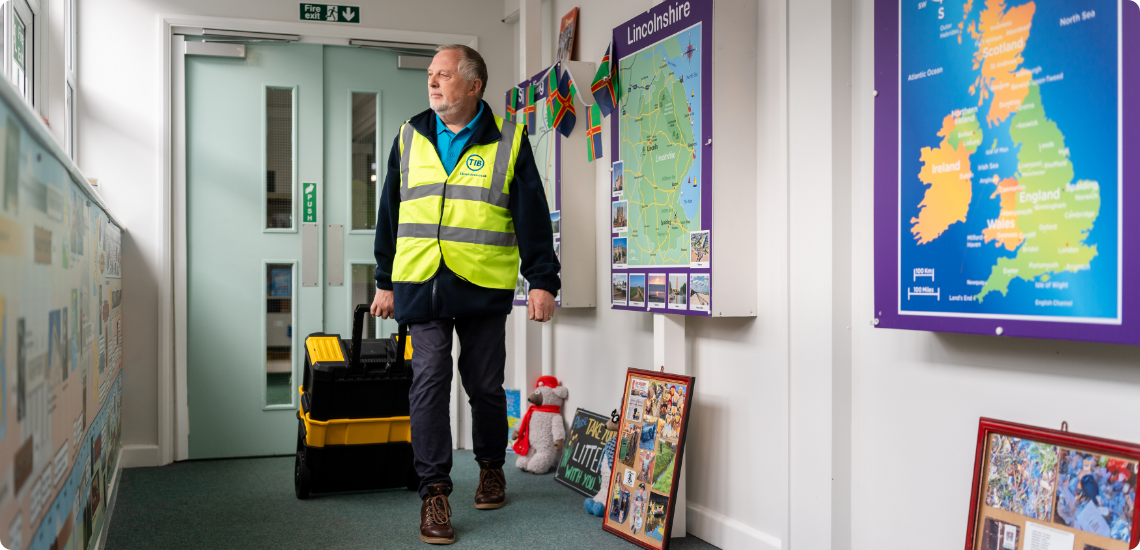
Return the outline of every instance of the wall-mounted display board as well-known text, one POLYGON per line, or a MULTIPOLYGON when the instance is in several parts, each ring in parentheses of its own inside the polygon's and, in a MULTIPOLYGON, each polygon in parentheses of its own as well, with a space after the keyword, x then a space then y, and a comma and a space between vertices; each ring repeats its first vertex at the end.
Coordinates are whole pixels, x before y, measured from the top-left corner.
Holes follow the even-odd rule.
POLYGON ((610 439, 616 435, 605 427, 609 419, 601 415, 579 408, 576 412, 570 427, 567 443, 559 460, 555 474, 555 481, 588 497, 594 497, 601 488, 600 471, 604 448, 610 439))
POLYGON ((1126 550, 1135 547, 1140 540, 1140 510, 1136 506, 1137 467, 1140 462, 1140 445, 1133 444, 982 418, 979 428, 965 550, 1045 549, 1084 550, 1126 550))
POLYGON ((1124 189, 1139 184, 1140 156, 1125 154, 1140 144, 1140 11, 1133 1, 1089 0, 1077 4, 1053 1, 967 1, 963 10, 935 3, 876 1, 875 196, 875 315, 878 327, 1140 344, 1140 231, 1140 198, 1124 189))
POLYGON ((712 191, 712 0, 663 3, 613 29, 613 59, 617 67, 617 107, 610 117, 612 162, 610 187, 611 303, 614 309, 707 316, 712 316, 712 191))
MULTIPOLYGON (((556 296, 556 307, 594 307, 596 299, 595 190, 595 170, 587 160, 585 135, 588 118, 587 107, 577 95, 573 99, 578 121, 570 136, 563 136, 547 123, 546 112, 549 93, 546 84, 548 70, 544 70, 517 85, 517 122, 528 127, 528 137, 546 194, 554 237, 554 250, 562 265, 562 289, 556 296), (528 87, 533 90, 533 97, 528 92, 528 87)), ((594 70, 594 63, 571 62, 561 64, 578 83, 587 83, 594 70)), ((515 290, 514 305, 526 306, 530 286, 520 272, 515 290)))
POLYGON ((677 489, 695 378, 629 368, 623 391, 621 417, 616 437, 620 438, 617 443, 603 522, 603 529, 642 547, 652 549, 668 549, 677 489))
POLYGON ((10 86, 0 84, 0 271, 0 473, 0 545, 6 548, 70 548, 80 550, 93 548, 108 523, 114 475, 117 470, 121 438, 122 304, 122 231, 101 206, 94 193, 36 115, 10 86))

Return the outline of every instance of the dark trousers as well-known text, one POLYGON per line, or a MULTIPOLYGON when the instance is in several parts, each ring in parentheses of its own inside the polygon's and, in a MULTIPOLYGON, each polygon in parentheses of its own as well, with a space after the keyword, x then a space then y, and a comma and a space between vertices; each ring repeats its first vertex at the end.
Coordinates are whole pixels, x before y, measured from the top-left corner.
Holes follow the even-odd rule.
POLYGON ((410 393, 411 440, 415 455, 415 468, 421 479, 419 489, 421 499, 427 494, 427 485, 444 482, 451 489, 452 443, 449 405, 453 372, 452 350, 453 330, 458 334, 460 345, 458 368, 471 407, 472 435, 476 460, 491 462, 491 467, 502 468, 508 439, 507 408, 504 384, 506 314, 491 316, 433 320, 410 325, 411 340, 414 351, 412 360, 413 380, 410 393))

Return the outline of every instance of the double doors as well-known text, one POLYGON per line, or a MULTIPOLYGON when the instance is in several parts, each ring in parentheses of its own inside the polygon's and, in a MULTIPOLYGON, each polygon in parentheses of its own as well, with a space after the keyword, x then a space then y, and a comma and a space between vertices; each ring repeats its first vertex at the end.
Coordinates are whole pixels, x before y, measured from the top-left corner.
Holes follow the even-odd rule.
MULTIPOLYGON (((186 157, 186 360, 189 458, 288 454, 294 451, 304 337, 314 332, 349 335, 354 304, 371 302, 375 290, 373 245, 378 195, 387 171, 388 152, 402 122, 427 108, 425 71, 398 69, 396 53, 350 47, 294 43, 247 43, 244 58, 185 55, 186 157)), ((393 322, 369 318, 366 334, 385 336, 397 330, 393 322)))

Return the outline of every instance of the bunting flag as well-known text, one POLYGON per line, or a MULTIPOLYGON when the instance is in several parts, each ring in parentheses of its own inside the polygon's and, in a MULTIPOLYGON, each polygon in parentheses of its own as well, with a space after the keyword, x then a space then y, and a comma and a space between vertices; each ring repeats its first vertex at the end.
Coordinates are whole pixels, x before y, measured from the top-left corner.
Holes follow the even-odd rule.
POLYGON ((518 96, 518 87, 513 87, 506 92, 506 115, 505 120, 512 122, 516 120, 517 116, 518 96))
POLYGON ((555 63, 548 71, 544 79, 544 83, 547 93, 547 102, 545 115, 547 126, 553 128, 557 126, 557 116, 562 106, 563 100, 560 94, 559 83, 559 78, 561 70, 560 63, 555 63))
POLYGON ((610 43, 596 73, 591 86, 591 92, 595 100, 596 104, 600 106, 602 115, 607 117, 615 108, 619 99, 615 90, 616 72, 616 66, 611 62, 612 38, 610 43))
POLYGON ((523 99, 523 107, 519 112, 520 119, 526 126, 529 133, 533 133, 537 128, 536 111, 535 86, 526 86, 525 95, 523 99))
MULTIPOLYGON (((557 99, 559 103, 557 112, 555 114, 553 126, 564 136, 569 138, 576 124, 576 109, 574 105, 574 98, 577 94, 576 88, 569 71, 565 71, 559 79, 556 94, 557 99)), ((555 103, 551 101, 551 106, 555 103)))
POLYGON ((588 156, 588 162, 592 162, 597 159, 603 157, 603 148, 601 132, 602 114, 600 106, 596 104, 589 106, 588 121, 588 129, 586 135, 588 148, 587 152, 588 156))

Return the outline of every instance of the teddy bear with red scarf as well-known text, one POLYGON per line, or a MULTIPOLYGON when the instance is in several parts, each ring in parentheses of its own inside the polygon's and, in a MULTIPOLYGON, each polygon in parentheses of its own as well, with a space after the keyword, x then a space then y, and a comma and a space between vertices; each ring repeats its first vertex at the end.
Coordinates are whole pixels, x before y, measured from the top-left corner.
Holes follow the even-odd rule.
POLYGON ((558 380, 552 376, 542 376, 537 381, 535 390, 526 400, 532 404, 519 423, 519 429, 512 434, 512 438, 515 442, 512 448, 518 456, 516 465, 519 469, 536 474, 544 474, 550 471, 555 465, 564 445, 566 432, 560 406, 568 398, 568 389, 560 385, 558 380))

